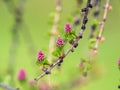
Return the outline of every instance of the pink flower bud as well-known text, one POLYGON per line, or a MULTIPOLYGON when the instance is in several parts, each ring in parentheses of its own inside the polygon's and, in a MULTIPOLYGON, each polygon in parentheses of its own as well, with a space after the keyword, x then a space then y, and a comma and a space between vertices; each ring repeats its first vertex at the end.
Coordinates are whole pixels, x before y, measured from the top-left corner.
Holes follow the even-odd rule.
POLYGON ((70 33, 72 29, 71 25, 68 23, 67 23, 64 28, 64 30, 66 33, 70 33))
POLYGON ((118 65, 120 65, 120 57, 118 60, 118 65))
POLYGON ((63 46, 64 45, 64 41, 59 35, 56 42, 56 46, 63 46))
POLYGON ((26 73, 24 69, 20 69, 17 76, 18 80, 20 80, 21 81, 26 79, 26 73))
POLYGON ((39 51, 38 54, 37 58, 38 60, 39 61, 43 60, 45 57, 44 53, 41 51, 39 51))

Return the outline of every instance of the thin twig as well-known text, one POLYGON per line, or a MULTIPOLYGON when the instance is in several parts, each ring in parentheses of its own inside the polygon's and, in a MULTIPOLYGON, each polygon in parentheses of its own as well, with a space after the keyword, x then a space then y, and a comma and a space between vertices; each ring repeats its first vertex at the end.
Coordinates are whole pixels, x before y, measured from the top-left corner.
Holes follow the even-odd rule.
MULTIPOLYGON (((20 0, 16 8, 12 11, 14 11, 13 15, 14 13, 15 23, 12 29, 12 38, 10 50, 10 54, 8 64, 9 64, 8 67, 8 72, 13 78, 14 71, 16 54, 18 46, 18 35, 19 37, 18 33, 19 35, 19 31, 21 24, 22 20, 22 16, 23 6, 24 0, 20 0)), ((14 80, 12 80, 13 85, 14 84, 14 80)))
POLYGON ((98 48, 99 42, 102 36, 102 35, 104 28, 105 23, 107 16, 109 5, 109 1, 111 0, 106 0, 106 4, 104 8, 104 14, 102 20, 100 24, 100 28, 98 36, 94 47, 95 50, 98 48))
POLYGON ((61 5, 61 0, 55 0, 56 4, 56 11, 54 17, 53 25, 51 30, 51 34, 49 42, 49 50, 48 59, 51 64, 52 62, 52 58, 53 60, 52 53, 54 50, 54 48, 55 38, 58 33, 58 24, 60 17, 60 13, 62 8, 61 5))

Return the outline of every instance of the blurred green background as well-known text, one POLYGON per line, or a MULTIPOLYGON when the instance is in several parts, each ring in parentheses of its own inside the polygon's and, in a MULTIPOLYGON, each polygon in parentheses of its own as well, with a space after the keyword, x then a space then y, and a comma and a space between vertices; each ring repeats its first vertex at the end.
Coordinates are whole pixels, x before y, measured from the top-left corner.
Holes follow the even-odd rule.
MULTIPOLYGON (((86 57, 87 56, 88 44, 88 38, 90 31, 90 27, 92 19, 92 10, 89 16, 89 21, 87 25, 87 28, 84 34, 84 38, 78 43, 80 43, 78 48, 77 48, 73 54, 70 53, 65 59, 64 63, 62 65, 62 71, 60 72, 53 72, 52 76, 51 74, 50 76, 51 82, 62 85, 63 83, 63 88, 60 90, 119 90, 118 86, 120 83, 120 73, 118 69, 117 62, 117 61, 120 56, 120 40, 119 42, 120 34, 120 0, 110 0, 110 4, 112 5, 113 9, 112 11, 108 13, 107 20, 105 24, 103 36, 106 38, 105 42, 99 45, 99 53, 97 57, 96 62, 101 71, 99 72, 103 73, 98 78, 91 80, 85 85, 81 88, 81 86, 76 87, 72 89, 64 88, 70 85, 69 81, 80 75, 77 65, 82 57, 86 57)), ((19 69, 23 68, 26 70, 28 79, 32 79, 39 75, 41 72, 38 66, 35 64, 37 52, 42 49, 43 50, 49 49, 48 48, 49 38, 46 33, 50 31, 52 26, 48 24, 49 15, 50 13, 55 11, 55 4, 54 0, 26 0, 25 4, 24 17, 23 16, 24 22, 24 26, 22 26, 22 31, 19 30, 18 39, 18 44, 17 49, 15 55, 15 62, 13 62, 14 69, 15 71, 14 73, 15 87, 19 87, 20 86, 18 81, 17 80, 17 74, 19 70, 19 69), (24 30, 28 30, 28 31, 31 36, 34 46, 35 51, 30 51, 31 43, 32 42, 26 42, 28 36, 23 34, 24 30)), ((3 0, 0 0, 0 77, 4 80, 7 76, 8 63, 9 61, 10 55, 10 51, 12 39, 12 30, 14 23, 14 15, 9 12, 7 7, 3 0)), ((66 22, 66 18, 75 10, 76 6, 76 0, 62 0, 62 9, 63 9, 61 14, 60 27, 62 28, 66 22)), ((105 5, 105 0, 101 0, 102 2, 101 6, 105 5)), ((100 17, 102 17, 103 11, 102 9, 101 12, 100 17)), ((13 1, 17 4, 19 2, 16 0, 13 1)), ((48 78, 48 76, 47 76, 42 79, 44 80, 48 78)), ((44 52, 47 54, 47 51, 44 52)), ((22 89, 25 90, 27 89, 22 89)))

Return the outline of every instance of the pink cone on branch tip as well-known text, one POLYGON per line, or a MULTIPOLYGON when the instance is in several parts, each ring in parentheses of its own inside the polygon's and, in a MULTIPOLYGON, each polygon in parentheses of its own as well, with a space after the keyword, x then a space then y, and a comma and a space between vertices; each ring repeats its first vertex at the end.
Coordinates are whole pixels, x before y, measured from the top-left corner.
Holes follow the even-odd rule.
POLYGON ((63 46, 64 45, 64 41, 59 35, 56 41, 56 46, 63 46))
POLYGON ((41 51, 38 52, 37 60, 40 61, 44 59, 45 58, 45 54, 41 51))
POLYGON ((64 30, 66 33, 70 33, 72 30, 72 26, 68 23, 67 23, 64 28, 64 30))
POLYGON ((25 80, 26 78, 26 71, 24 69, 20 69, 18 73, 18 77, 17 75, 18 79, 19 80, 22 81, 20 80, 25 80))

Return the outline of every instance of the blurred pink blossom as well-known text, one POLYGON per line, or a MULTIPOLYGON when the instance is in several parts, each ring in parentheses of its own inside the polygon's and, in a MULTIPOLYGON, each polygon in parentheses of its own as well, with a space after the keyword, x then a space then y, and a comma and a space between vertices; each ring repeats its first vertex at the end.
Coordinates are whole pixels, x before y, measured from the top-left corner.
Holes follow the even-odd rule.
POLYGON ((17 76, 18 80, 21 80, 19 81, 24 80, 26 79, 26 71, 24 69, 20 69, 17 76))

